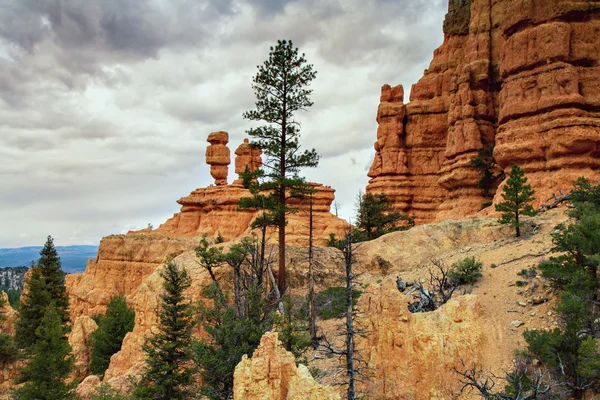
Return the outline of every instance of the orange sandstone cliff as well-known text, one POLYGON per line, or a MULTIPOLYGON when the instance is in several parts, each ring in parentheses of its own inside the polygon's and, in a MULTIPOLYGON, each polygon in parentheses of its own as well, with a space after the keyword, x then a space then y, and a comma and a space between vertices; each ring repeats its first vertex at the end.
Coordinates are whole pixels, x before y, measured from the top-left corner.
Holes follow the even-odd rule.
MULTIPOLYGON (((597 39, 600 28, 600 0, 450 0, 448 13, 444 22, 445 41, 434 53, 434 57, 424 75, 412 88, 410 102, 404 105, 403 87, 383 85, 377 116, 378 128, 374 162, 368 174, 371 179, 366 189, 368 193, 384 192, 390 197, 396 209, 414 216, 417 223, 469 216, 481 210, 484 203, 491 200, 478 186, 479 174, 469 163, 485 145, 495 145, 494 155, 500 167, 507 171, 514 163, 523 167, 537 195, 537 206, 560 189, 566 190, 577 176, 597 178, 600 165, 600 43, 597 39)), ((500 201, 499 190, 492 200, 500 201)))

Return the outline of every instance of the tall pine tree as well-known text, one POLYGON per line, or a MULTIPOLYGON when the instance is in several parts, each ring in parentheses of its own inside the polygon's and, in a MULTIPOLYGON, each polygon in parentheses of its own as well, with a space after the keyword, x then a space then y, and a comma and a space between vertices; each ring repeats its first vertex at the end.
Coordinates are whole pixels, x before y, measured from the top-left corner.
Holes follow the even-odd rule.
POLYGON ((15 325, 16 333, 16 341, 19 347, 27 349, 34 345, 37 339, 36 331, 40 324, 49 303, 54 302, 59 316, 62 323, 68 323, 69 319, 68 308, 68 299, 65 286, 65 274, 61 268, 61 263, 52 238, 49 235, 47 241, 41 251, 37 266, 33 266, 31 271, 25 281, 26 290, 21 297, 21 304, 18 311, 18 318, 15 325))
POLYGON ((301 168, 317 166, 319 157, 315 150, 301 152, 299 142, 300 133, 299 129, 300 125, 293 116, 296 112, 305 110, 314 104, 309 98, 312 91, 306 88, 317 75, 311 64, 307 64, 304 54, 300 55, 297 48, 293 47, 292 41, 279 40, 276 46, 270 48, 269 59, 259 66, 257 75, 253 79, 252 87, 256 96, 256 109, 244 113, 242 117, 254 121, 260 121, 266 124, 249 130, 248 134, 255 139, 251 144, 262 149, 264 157, 263 168, 256 173, 262 181, 258 189, 271 192, 268 202, 263 197, 256 203, 246 202, 239 205, 249 207, 270 208, 273 223, 278 227, 279 259, 278 285, 280 293, 284 294, 287 285, 286 280, 285 250, 286 236, 286 214, 294 210, 287 206, 289 197, 297 197, 310 191, 309 187, 298 174, 301 168))
POLYGON ((517 165, 513 165, 507 182, 504 187, 502 196, 505 201, 495 205, 495 210, 502 212, 499 222, 503 224, 510 224, 514 226, 516 230, 516 237, 520 237, 521 233, 520 228, 521 224, 520 217, 523 215, 534 216, 536 213, 531 204, 534 199, 534 191, 531 186, 527 184, 527 180, 522 169, 517 165))
POLYGON ((184 293, 191 283, 190 279, 185 269, 179 267, 172 261, 168 261, 160 274, 164 281, 163 286, 164 292, 160 297, 159 324, 159 331, 147 340, 143 347, 146 357, 147 368, 139 385, 134 392, 134 396, 139 399, 172 400, 187 399, 190 394, 190 385, 192 381, 192 370, 189 364, 191 357, 191 331, 193 324, 190 304, 184 297, 184 293))
POLYGON ((36 337, 35 342, 31 348, 31 356, 29 362, 23 370, 20 381, 25 383, 22 387, 16 390, 15 397, 20 400, 62 400, 75 398, 72 391, 74 385, 64 383, 72 368, 73 358, 71 354, 71 349, 66 336, 68 330, 65 324, 61 319, 61 313, 53 301, 46 307, 44 315, 35 333, 36 337))

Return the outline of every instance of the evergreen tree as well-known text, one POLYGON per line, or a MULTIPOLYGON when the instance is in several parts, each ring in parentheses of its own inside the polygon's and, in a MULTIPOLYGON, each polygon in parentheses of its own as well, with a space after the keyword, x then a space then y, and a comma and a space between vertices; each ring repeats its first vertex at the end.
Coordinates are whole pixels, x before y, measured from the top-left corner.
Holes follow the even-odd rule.
POLYGON ((310 189, 298 175, 301 168, 317 166, 319 157, 315 150, 300 152, 299 137, 300 137, 299 124, 293 117, 296 112, 305 110, 313 104, 309 97, 313 90, 305 89, 316 76, 313 66, 307 63, 303 54, 299 56, 298 49, 293 47, 292 41, 279 40, 276 46, 270 48, 269 59, 259 66, 257 75, 253 79, 253 88, 257 99, 255 104, 256 109, 244 113, 242 117, 254 121, 261 121, 267 124, 250 130, 247 133, 256 140, 251 144, 262 148, 264 158, 263 167, 256 174, 263 182, 257 186, 259 190, 270 191, 271 195, 262 197, 254 202, 239 203, 244 207, 257 207, 269 209, 272 216, 272 223, 278 227, 279 262, 278 286, 282 296, 286 288, 285 244, 286 214, 294 210, 287 206, 289 197, 296 197, 308 193, 310 189))
POLYGON ((561 320, 561 327, 551 331, 534 330, 525 332, 524 337, 528 344, 528 349, 531 354, 546 364, 558 381, 569 390, 574 398, 581 399, 588 390, 597 390, 600 385, 600 355, 597 350, 597 339, 600 334, 598 302, 600 285, 598 274, 600 263, 600 200, 597 196, 600 192, 600 185, 594 186, 583 179, 578 179, 573 192, 571 215, 576 218, 575 222, 567 226, 561 224, 557 226, 553 234, 554 252, 560 254, 542 263, 540 267, 545 278, 549 278, 554 287, 561 290, 555 309, 561 320))
POLYGON ((480 179, 478 182, 478 187, 484 191, 484 195, 487 196, 490 194, 490 189, 494 188, 497 186, 499 178, 503 178, 505 172, 501 171, 497 174, 498 170, 497 163, 493 155, 494 148, 494 144, 488 144, 478 152, 478 156, 471 160, 471 166, 477 170, 478 170, 481 175, 480 179))
POLYGON ((212 307, 199 304, 200 310, 200 322, 210 338, 209 340, 197 342, 194 347, 194 359, 199 369, 203 384, 199 392, 212 400, 230 399, 233 393, 233 376, 236 365, 240 362, 243 355, 250 355, 257 348, 264 333, 272 327, 272 312, 265 310, 265 306, 258 290, 252 289, 244 292, 247 315, 241 319, 238 315, 235 308, 226 304, 213 283, 205 291, 205 295, 214 301, 212 307))
POLYGON ((97 329, 91 335, 91 342, 92 346, 91 355, 90 370, 93 374, 102 375, 109 366, 111 356, 120 350, 124 338, 127 333, 132 331, 134 327, 135 312, 127 306, 126 302, 124 297, 114 295, 107 306, 106 313, 100 317, 97 329))
POLYGON ((18 318, 15 325, 17 345, 22 348, 28 348, 35 344, 36 338, 36 331, 40 324, 49 303, 54 302, 61 320, 64 324, 69 322, 68 305, 68 298, 65 285, 65 275, 61 268, 61 264, 51 236, 48 236, 47 241, 41 251, 37 266, 32 266, 31 271, 25 281, 27 292, 21 297, 21 304, 18 311, 18 318))
POLYGON ((184 292, 189 288, 191 281, 185 269, 179 267, 172 261, 167 261, 160 274, 164 281, 163 285, 164 293, 160 296, 159 325, 159 331, 147 340, 143 347, 146 357, 147 366, 139 385, 134 392, 134 397, 142 399, 169 400, 187 399, 190 394, 190 385, 192 381, 192 370, 189 365, 190 359, 191 331, 193 324, 191 313, 191 307, 184 297, 184 292))
POLYGON ((534 191, 531 186, 527 184, 527 180, 522 169, 517 165, 513 165, 507 182, 503 189, 502 197, 505 200, 495 206, 495 210, 503 213, 499 221, 501 224, 512 224, 516 230, 516 238, 521 236, 520 229, 521 223, 520 219, 521 215, 525 215, 532 216, 536 214, 531 204, 534 199, 534 191))
POLYGON ((40 270, 41 276, 45 279, 46 290, 49 294, 51 299, 56 305, 59 314, 63 322, 70 322, 68 310, 68 297, 66 292, 65 279, 65 274, 62 269, 61 262, 52 237, 48 236, 47 241, 40 253, 40 257, 37 265, 40 270))
POLYGON ((20 400, 62 400, 75 398, 72 392, 74 385, 64 383, 71 371, 73 360, 71 349, 66 336, 68 330, 61 318, 61 312, 52 301, 47 307, 39 326, 36 330, 36 340, 31 349, 31 358, 23 370, 20 381, 26 383, 15 391, 15 397, 20 400))
POLYGON ((371 240, 381 236, 392 231, 402 229, 401 227, 397 227, 398 222, 403 221, 407 221, 409 226, 414 225, 414 220, 398 212, 391 211, 391 202, 385 193, 381 193, 375 194, 369 193, 363 196, 359 194, 356 220, 356 224, 358 231, 358 239, 354 238, 354 242, 361 241, 362 232, 364 232, 365 236, 364 240, 371 240))
POLYGON ((199 320, 209 337, 194 346, 194 359, 199 369, 203 384, 200 393, 212 400, 231 398, 233 388, 233 375, 235 368, 244 354, 251 354, 259 344, 264 333, 272 328, 275 307, 279 301, 279 296, 269 294, 267 288, 268 276, 276 290, 274 279, 270 271, 270 260, 265 255, 265 241, 264 230, 261 229, 261 237, 247 237, 231 247, 228 253, 218 255, 233 269, 233 304, 229 305, 226 296, 220 289, 216 281, 204 290, 204 295, 212 301, 212 305, 199 303, 200 314, 199 320))

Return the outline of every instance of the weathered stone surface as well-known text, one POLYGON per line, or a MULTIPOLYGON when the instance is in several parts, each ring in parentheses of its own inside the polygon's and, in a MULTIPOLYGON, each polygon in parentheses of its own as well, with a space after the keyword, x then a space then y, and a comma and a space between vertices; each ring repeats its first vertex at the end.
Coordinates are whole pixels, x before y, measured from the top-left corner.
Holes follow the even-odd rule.
POLYGON ((369 390, 368 399, 441 399, 454 398, 454 394, 460 389, 460 382, 456 379, 455 366, 460 368, 460 360, 478 362, 485 327, 480 317, 481 309, 477 296, 472 295, 460 296, 454 298, 434 312, 411 314, 407 308, 407 298, 399 292, 393 280, 387 280, 382 285, 370 286, 360 298, 357 305, 360 317, 360 323, 367 333, 366 337, 357 339, 357 352, 366 363, 372 374, 367 381, 359 386, 359 392, 369 390))
POLYGON ((210 144, 206 150, 206 163, 211 166, 210 171, 211 175, 215 180, 215 185, 220 186, 227 185, 228 167, 231 161, 230 156, 230 151, 227 145, 229 138, 228 132, 220 131, 210 133, 207 140, 210 144))
POLYGON ((243 181, 242 176, 246 171, 250 172, 254 172, 262 166, 262 151, 260 148, 251 146, 248 139, 244 139, 244 141, 235 151, 236 156, 235 161, 235 172, 240 176, 232 184, 242 185, 243 181))
POLYGON ((85 378, 77 387, 76 392, 79 397, 83 399, 89 399, 99 386, 101 384, 101 380, 100 376, 96 375, 90 375, 85 378))
POLYGON ((97 326, 96 322, 91 317, 86 315, 81 315, 74 322, 68 339, 72 349, 72 353, 75 357, 73 372, 72 374, 75 379, 82 379, 89 374, 89 364, 91 360, 91 348, 90 335, 96 330, 97 326))
POLYGON ((340 395, 332 388, 320 385, 314 380, 305 366, 301 364, 297 368, 293 354, 285 350, 276 333, 267 332, 263 337, 259 346, 251 357, 243 356, 242 360, 236 367, 234 375, 234 400, 327 400, 340 399, 340 395))
POLYGON ((11 307, 9 302, 7 293, 3 291, 0 294, 0 298, 2 302, 3 306, 0 310, 0 314, 2 317, 0 320, 0 332, 5 334, 14 335, 15 331, 14 325, 16 320, 18 316, 17 312, 11 307))
MULTIPOLYGON (((403 106, 401 96, 392 97, 390 86, 384 85, 377 117, 378 127, 375 160, 369 172, 368 193, 384 192, 390 197, 396 209, 414 216, 417 223, 463 217, 477 213, 490 198, 477 186, 479 175, 470 162, 485 145, 495 144, 495 157, 500 167, 508 171, 514 163, 522 166, 537 193, 536 207, 559 189, 568 190, 575 178, 581 175, 597 179, 600 166, 600 47, 596 38, 600 30, 600 2, 567 0, 497 0, 450 0, 448 14, 444 23, 445 41, 435 52, 429 68, 411 91, 411 102, 403 106)), ((494 202, 500 201, 500 191, 496 191, 494 202)))
POLYGON ((69 296, 69 310, 73 320, 83 314, 91 316, 97 314, 103 314, 112 296, 117 295, 129 296, 168 256, 174 257, 186 250, 194 248, 197 244, 197 240, 138 233, 132 233, 125 235, 114 235, 103 238, 100 243, 96 260, 89 260, 84 273, 78 274, 70 274, 66 276, 66 285, 69 296))

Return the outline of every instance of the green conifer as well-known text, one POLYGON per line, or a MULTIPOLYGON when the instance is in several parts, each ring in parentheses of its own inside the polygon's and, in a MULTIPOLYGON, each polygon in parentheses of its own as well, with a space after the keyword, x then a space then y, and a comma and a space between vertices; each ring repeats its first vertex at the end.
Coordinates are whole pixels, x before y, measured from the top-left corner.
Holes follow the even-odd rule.
POLYGON ((313 90, 307 89, 316 75, 312 65, 307 63, 304 54, 300 54, 291 41, 279 40, 276 46, 270 48, 269 59, 257 67, 258 71, 253 80, 252 87, 256 96, 256 109, 245 112, 242 118, 265 123, 246 132, 254 139, 251 145, 263 150, 263 168, 256 171, 256 176, 262 181, 254 191, 255 198, 240 202, 240 207, 255 207, 270 211, 269 221, 278 227, 279 258, 278 285, 281 295, 286 291, 286 234, 287 214, 295 210, 288 205, 290 197, 298 197, 310 193, 311 188, 299 175, 300 169, 318 166, 319 156, 314 149, 310 150, 300 151, 300 125, 294 118, 295 112, 304 111, 314 104, 309 98, 313 90), (262 191, 269 192, 268 196, 257 194, 262 191))
POLYGON ((106 313, 100 317, 97 329, 92 333, 91 338, 92 347, 91 354, 90 371, 94 374, 103 375, 109 365, 111 356, 120 350, 124 338, 127 333, 132 331, 134 327, 135 312, 127 306, 126 302, 124 297, 114 295, 107 306, 106 313))
POLYGON ((147 340, 143 347, 146 357, 147 368, 139 385, 134 392, 135 397, 141 399, 172 400, 187 399, 190 394, 190 385, 192 381, 192 370, 189 365, 190 359, 191 331, 193 324, 191 313, 191 307, 184 297, 184 292, 190 286, 191 281, 185 269, 179 267, 172 261, 168 261, 160 274, 164 281, 163 286, 164 292, 160 297, 159 324, 159 331, 147 340))
POLYGON ((31 349, 31 358, 23 370, 20 381, 25 383, 22 387, 15 391, 15 397, 20 400, 62 400, 75 398, 72 392, 73 384, 65 384, 65 380, 71 371, 73 360, 71 349, 66 336, 68 330, 65 324, 61 320, 61 312, 52 301, 46 308, 44 315, 36 332, 36 340, 31 349))
POLYGON ((534 216, 536 213, 531 204, 534 199, 534 191, 531 186, 527 184, 527 180, 522 169, 517 165, 513 165, 507 182, 504 187, 502 196, 505 201, 495 205, 495 210, 503 213, 499 221, 501 224, 512 224, 516 230, 516 238, 521 236, 520 228, 521 224, 520 217, 522 215, 534 216))
POLYGON ((29 348, 35 344, 36 338, 36 331, 40 324, 49 303, 54 302, 61 320, 64 324, 69 322, 68 305, 68 298, 65 285, 65 275, 61 268, 61 262, 54 245, 52 237, 50 235, 41 251, 37 266, 32 265, 32 269, 25 281, 27 292, 22 296, 15 327, 17 345, 22 348, 29 348))

